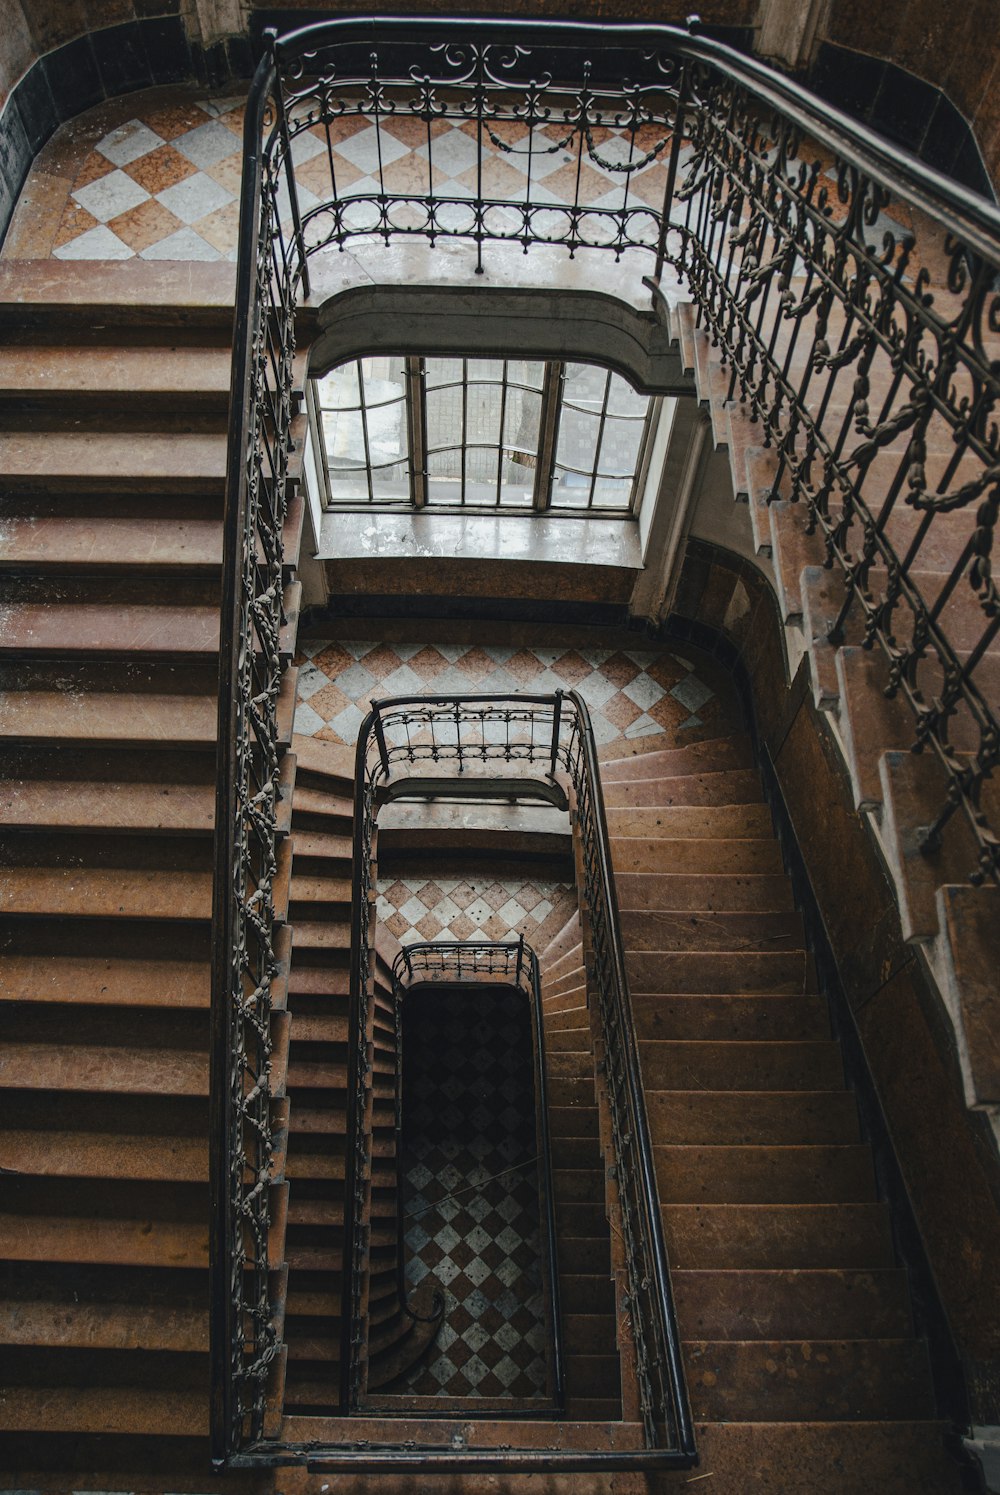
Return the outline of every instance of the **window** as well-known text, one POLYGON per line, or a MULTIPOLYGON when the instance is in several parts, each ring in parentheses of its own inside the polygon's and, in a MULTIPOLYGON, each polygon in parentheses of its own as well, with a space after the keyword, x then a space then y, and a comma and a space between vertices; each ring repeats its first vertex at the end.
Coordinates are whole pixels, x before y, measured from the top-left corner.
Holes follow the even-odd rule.
POLYGON ((504 359, 372 356, 341 365, 314 382, 311 403, 327 487, 326 505, 343 508, 399 506, 473 512, 580 513, 619 517, 634 511, 655 401, 634 391, 622 376, 589 364, 504 359))

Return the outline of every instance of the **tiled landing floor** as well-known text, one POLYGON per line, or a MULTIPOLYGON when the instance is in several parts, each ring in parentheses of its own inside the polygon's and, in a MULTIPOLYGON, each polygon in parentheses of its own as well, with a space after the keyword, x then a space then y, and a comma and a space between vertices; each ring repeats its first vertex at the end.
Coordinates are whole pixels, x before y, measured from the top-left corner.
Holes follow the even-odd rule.
POLYGON ((472 873, 461 879, 413 877, 379 880, 378 919, 402 945, 420 941, 461 941, 506 940, 523 936, 539 955, 556 932, 567 922, 575 906, 575 890, 567 883, 537 880, 529 882, 472 873))
POLYGON ((704 729, 727 714, 727 705, 720 697, 717 674, 686 655, 663 648, 538 647, 443 643, 385 643, 319 638, 300 639, 298 697, 295 733, 353 745, 372 698, 411 694, 578 690, 588 704, 598 746, 659 736, 667 747, 704 735, 704 729))
POLYGON ((542 1397, 546 1391, 545 1322, 541 1268, 531 1029, 526 999, 511 993, 461 994, 438 988, 431 992, 413 991, 404 1002, 404 1201, 408 1280, 413 1286, 430 1277, 438 1284, 445 1301, 444 1320, 428 1356, 389 1389, 397 1394, 497 1399, 542 1397))

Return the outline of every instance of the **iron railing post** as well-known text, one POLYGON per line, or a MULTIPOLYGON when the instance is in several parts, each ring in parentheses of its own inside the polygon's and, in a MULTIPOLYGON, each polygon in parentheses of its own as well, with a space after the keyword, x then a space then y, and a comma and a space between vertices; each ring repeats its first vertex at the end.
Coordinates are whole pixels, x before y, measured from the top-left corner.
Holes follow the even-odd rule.
POLYGON ((278 125, 285 161, 285 170, 294 237, 298 253, 303 296, 308 299, 310 292, 310 281, 307 254, 302 225, 291 143, 289 133, 280 66, 278 35, 276 28, 267 28, 263 34, 263 40, 275 71, 274 97, 278 125))

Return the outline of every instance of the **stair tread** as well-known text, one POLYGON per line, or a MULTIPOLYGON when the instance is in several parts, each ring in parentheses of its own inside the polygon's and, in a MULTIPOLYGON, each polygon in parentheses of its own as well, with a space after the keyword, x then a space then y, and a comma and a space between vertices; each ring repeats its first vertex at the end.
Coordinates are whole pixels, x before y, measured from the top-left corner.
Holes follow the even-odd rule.
POLYGON ((33 829, 77 829, 88 828, 198 833, 210 833, 214 827, 215 784, 119 783, 66 780, 0 780, 0 809, 8 824, 33 829))
POLYGON ((204 606, 109 605, 91 602, 62 603, 48 602, 8 605, 1 614, 5 647, 9 652, 36 653, 54 656, 89 654, 137 657, 186 655, 217 656, 219 640, 219 608, 204 606))
POLYGON ((148 918, 182 920, 205 920, 211 918, 212 880, 211 872, 132 869, 53 867, 19 867, 0 870, 0 907, 8 914, 52 914, 98 918, 148 918))
POLYGON ((151 517, 138 519, 116 516, 105 519, 59 518, 8 519, 0 543, 0 566, 91 569, 194 569, 213 573, 222 565, 222 521, 151 517))
POLYGON ((130 1006, 151 1006, 208 1008, 212 973, 207 962, 29 955, 25 956, 6 956, 0 966, 0 1000, 61 1003, 72 1002, 130 1006))
POLYGON ((84 1045, 68 1042, 64 1045, 37 1043, 8 1043, 0 1053, 0 1088, 26 1088, 111 1093, 200 1096, 208 1095, 208 1056, 206 1052, 84 1045))

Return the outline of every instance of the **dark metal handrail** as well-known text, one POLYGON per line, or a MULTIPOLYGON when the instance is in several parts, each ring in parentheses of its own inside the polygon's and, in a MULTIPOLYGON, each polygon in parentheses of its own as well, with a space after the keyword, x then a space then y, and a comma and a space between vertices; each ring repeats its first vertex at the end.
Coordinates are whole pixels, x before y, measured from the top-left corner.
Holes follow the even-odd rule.
POLYGON ((487 242, 647 253, 654 284, 673 272, 683 279, 739 397, 780 459, 774 494, 802 503, 843 583, 842 604, 821 626, 837 642, 860 620, 860 643, 885 655, 885 692, 907 701, 914 718, 912 749, 933 754, 944 779, 922 834, 932 852, 957 818, 972 832, 973 881, 1000 877, 1000 843, 983 795, 1000 755, 1000 728, 992 680, 1000 618, 991 554, 1000 507, 1000 299, 1000 212, 762 65, 708 40, 671 27, 370 16, 332 21, 269 40, 247 100, 224 543, 212 997, 212 1455, 220 1464, 260 1442, 268 1377, 279 1351, 267 1283, 271 982, 278 963, 273 902, 282 530, 290 443, 295 305, 309 292, 310 258, 361 237, 463 238, 474 244, 480 268, 487 242), (473 148, 471 197, 436 193, 431 161, 438 126, 457 126, 473 148), (427 184, 394 191, 382 150, 399 119, 426 136, 427 184), (333 144, 342 122, 375 130, 376 180, 338 181, 333 144), (622 188, 620 205, 594 207, 583 184, 588 163, 598 163, 622 188), (519 168, 521 192, 490 191, 483 168, 488 150, 519 168), (571 159, 563 196, 537 193, 538 163, 550 165, 560 151, 571 159), (653 162, 667 165, 663 200, 648 202, 638 188, 653 162), (920 562, 948 531, 948 574, 920 562), (613 157, 601 145, 604 125, 616 126, 622 146, 613 157), (885 212, 913 221, 894 233, 885 212))
MULTIPOLYGON (((551 1372, 551 1395, 546 1400, 546 1409, 565 1407, 565 1366, 559 1281, 552 1156, 548 1114, 543 1005, 538 956, 522 936, 516 941, 449 941, 415 942, 402 948, 393 963, 393 983, 398 1035, 400 1010, 404 991, 420 983, 456 982, 480 987, 486 978, 522 992, 527 999, 531 1016, 538 1184, 541 1201, 541 1220, 550 1330, 551 1372)), ((403 1213, 400 1207, 399 1271, 402 1279, 405 1269, 403 1242, 403 1213)), ((397 1094, 401 1096, 402 1074, 401 1047, 397 1039, 397 1094)), ((397 1126, 397 1161, 401 1157, 397 1126)))
POLYGON ((530 794, 536 782, 564 778, 570 787, 584 870, 583 900, 590 938, 593 982, 606 1046, 605 1071, 621 1220, 628 1309, 635 1346, 636 1377, 645 1449, 621 1452, 622 1468, 641 1458, 641 1467, 680 1467, 693 1461, 694 1441, 678 1338, 619 924, 618 910, 594 736, 586 703, 577 692, 544 694, 394 697, 375 702, 360 729, 356 758, 354 895, 352 909, 352 971, 349 1028, 349 1143, 346 1156, 344 1281, 342 1359, 342 1412, 349 1413, 359 1406, 363 1390, 361 1309, 364 1299, 364 1211, 370 1146, 362 1122, 366 1110, 367 1038, 371 1020, 373 958, 370 946, 370 910, 374 894, 371 850, 378 807, 389 786, 403 778, 417 797, 426 779, 439 786, 448 778, 481 783, 483 798, 489 798, 494 778, 521 774, 530 794))

